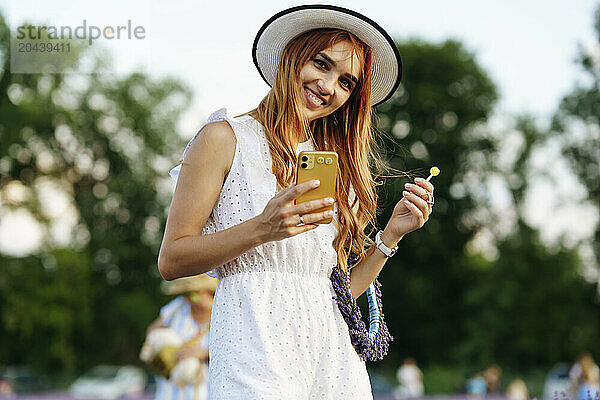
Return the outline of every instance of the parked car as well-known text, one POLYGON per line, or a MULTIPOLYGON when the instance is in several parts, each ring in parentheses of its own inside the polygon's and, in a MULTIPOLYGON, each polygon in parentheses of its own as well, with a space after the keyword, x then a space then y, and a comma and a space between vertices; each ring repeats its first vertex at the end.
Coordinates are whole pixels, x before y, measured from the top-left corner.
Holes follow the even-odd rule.
POLYGON ((146 375, 142 369, 132 366, 121 366, 101 365, 93 368, 79 378, 70 386, 69 391, 70 395, 79 399, 94 399, 111 400, 124 396, 143 393, 146 385, 146 375))
POLYGON ((34 370, 27 366, 8 366, 6 367, 0 367, 0 397, 13 394, 30 393, 35 393, 49 390, 51 387, 50 379, 37 373, 34 370))
POLYGON ((570 368, 568 364, 564 363, 558 363, 551 369, 546 378, 543 398, 546 400, 552 400, 557 398, 562 399, 564 396, 571 397, 569 391, 569 372, 570 368))

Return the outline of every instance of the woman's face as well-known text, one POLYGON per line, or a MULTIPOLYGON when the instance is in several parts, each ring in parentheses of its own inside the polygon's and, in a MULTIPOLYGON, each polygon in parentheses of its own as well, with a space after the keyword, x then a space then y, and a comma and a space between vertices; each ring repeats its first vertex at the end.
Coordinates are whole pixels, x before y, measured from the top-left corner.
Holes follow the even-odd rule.
POLYGON ((335 44, 329 49, 323 50, 309 60, 307 64, 301 69, 300 74, 301 105, 305 116, 311 121, 331 114, 346 102, 355 88, 362 66, 350 43, 346 41, 342 41, 335 44))

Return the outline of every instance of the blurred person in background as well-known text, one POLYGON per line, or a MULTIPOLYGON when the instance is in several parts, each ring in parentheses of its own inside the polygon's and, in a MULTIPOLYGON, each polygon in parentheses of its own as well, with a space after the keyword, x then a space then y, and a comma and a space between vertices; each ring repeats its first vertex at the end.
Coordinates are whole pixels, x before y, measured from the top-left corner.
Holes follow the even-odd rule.
POLYGON ((517 378, 512 381, 507 388, 505 395, 506 395, 507 399, 512 400, 529 400, 529 395, 527 387, 525 383, 522 379, 517 378))
POLYGON ((587 352, 582 352, 578 357, 571 367, 569 371, 569 394, 571 398, 575 398, 581 377, 582 371, 581 362, 584 357, 590 353, 587 352))
MULTIPOLYGON (((156 377, 157 386, 154 400, 188 400, 205 400, 207 396, 207 376, 209 353, 208 349, 210 322, 213 300, 218 280, 205 274, 196 276, 182 278, 167 282, 163 282, 163 291, 167 294, 178 296, 161 309, 159 317, 147 328, 147 336, 161 328, 170 328, 178 334, 184 344, 174 355, 177 362, 194 357, 199 360, 201 364, 202 371, 198 374, 199 378, 192 383, 184 385, 179 384, 173 374, 168 379, 160 376, 156 377)), ((139 358, 146 359, 149 358, 141 354, 139 358)))
POLYGON ((0 398, 5 398, 16 397, 8 380, 0 378, 0 398))
POLYGON ((394 397, 397 399, 414 398, 423 396, 424 390, 422 379, 423 375, 421 371, 418 367, 415 359, 411 357, 406 357, 402 365, 397 371, 397 378, 400 385, 394 390, 394 397))
POLYGON ((489 367, 483 372, 483 376, 486 382, 487 388, 487 394, 500 394, 500 377, 502 373, 501 369, 498 365, 494 364, 489 367))
POLYGON ((600 390, 600 370, 593 357, 590 353, 586 351, 581 354, 570 370, 569 375, 571 386, 571 393, 574 399, 581 400, 595 399, 598 395, 598 391, 600 390))
POLYGON ((466 387, 466 392, 470 398, 482 398, 486 396, 487 390, 487 385, 486 380, 482 374, 479 373, 467 380, 466 387))

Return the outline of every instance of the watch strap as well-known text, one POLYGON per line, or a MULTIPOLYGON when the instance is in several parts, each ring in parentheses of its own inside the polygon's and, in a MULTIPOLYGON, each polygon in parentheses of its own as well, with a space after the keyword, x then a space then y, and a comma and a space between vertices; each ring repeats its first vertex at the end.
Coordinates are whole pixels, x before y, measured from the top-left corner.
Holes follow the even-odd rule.
POLYGON ((397 245, 390 249, 389 247, 385 245, 381 239, 382 230, 379 230, 376 235, 375 238, 376 245, 378 249, 382 251, 388 258, 393 256, 397 251, 398 247, 398 245, 397 245))

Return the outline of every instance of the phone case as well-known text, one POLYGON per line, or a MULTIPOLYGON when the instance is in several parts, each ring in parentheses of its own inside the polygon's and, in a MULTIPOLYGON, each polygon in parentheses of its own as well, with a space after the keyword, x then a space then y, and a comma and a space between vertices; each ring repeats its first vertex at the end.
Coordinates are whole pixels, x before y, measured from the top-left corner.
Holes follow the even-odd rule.
MULTIPOLYGON (((296 179, 296 184, 300 184, 317 178, 321 182, 318 187, 307 192, 295 199, 295 204, 299 204, 307 201, 329 197, 335 198, 338 170, 338 156, 336 152, 328 151, 301 151, 298 156, 298 161, 296 179)), ((334 209, 334 204, 310 212, 315 213, 334 209)), ((331 222, 333 217, 332 217, 315 222, 318 224, 327 224, 331 222)))

